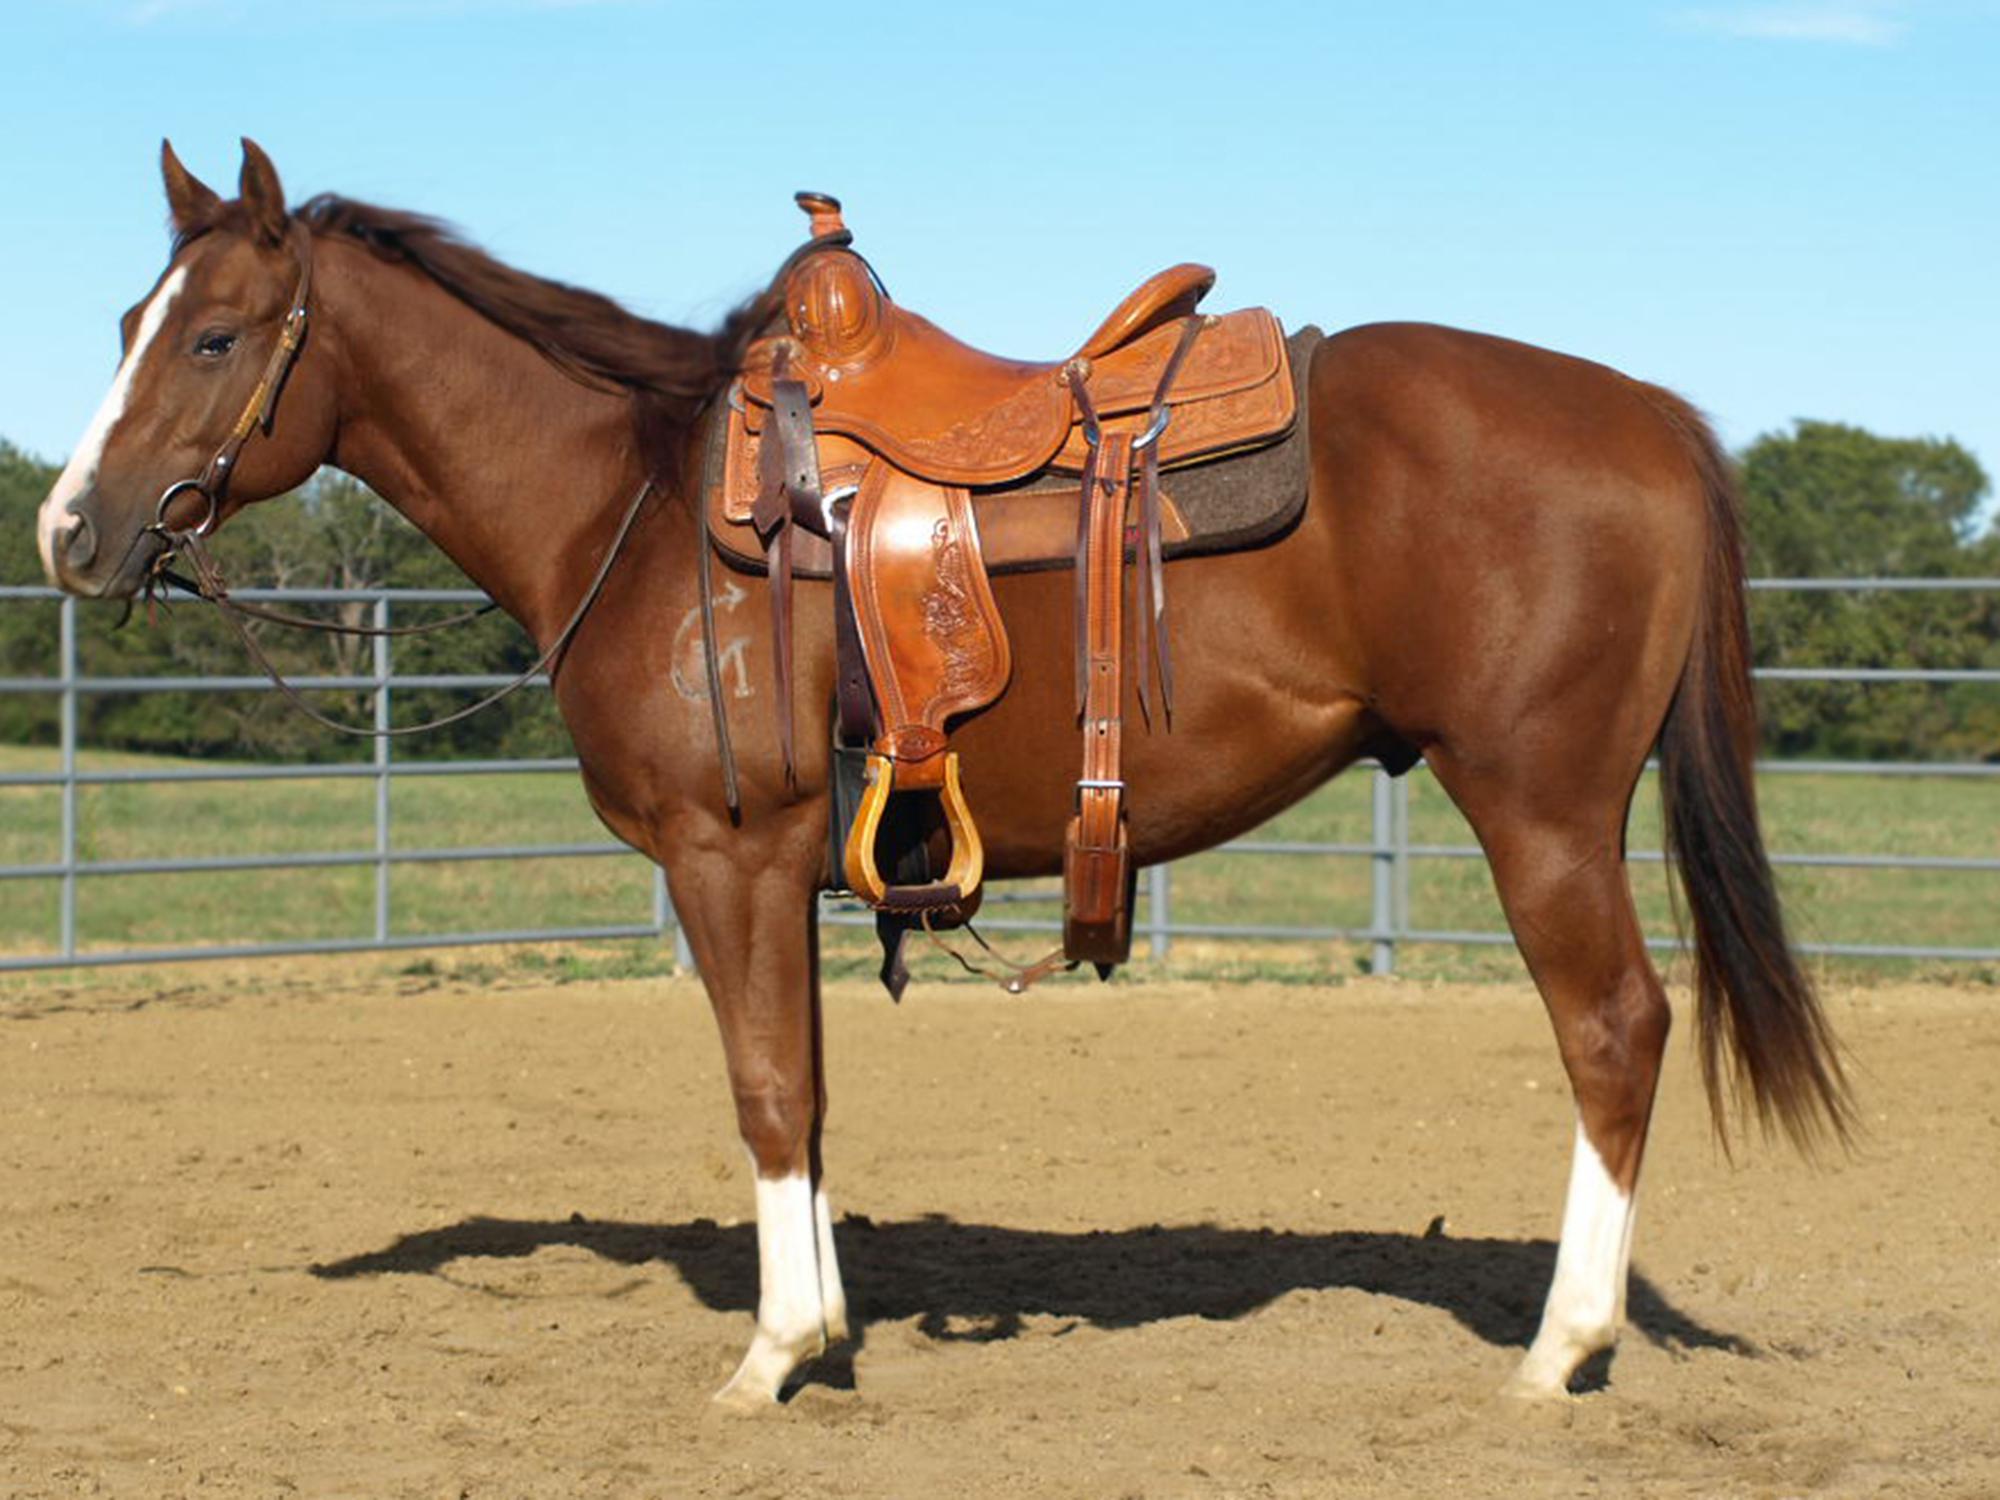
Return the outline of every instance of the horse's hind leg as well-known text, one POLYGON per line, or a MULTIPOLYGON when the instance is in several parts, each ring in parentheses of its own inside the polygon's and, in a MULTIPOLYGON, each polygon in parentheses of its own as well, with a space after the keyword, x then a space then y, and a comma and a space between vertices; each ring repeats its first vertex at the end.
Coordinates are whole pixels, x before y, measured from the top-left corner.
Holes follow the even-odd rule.
POLYGON ((815 906, 810 882, 787 878, 779 864, 751 868, 716 860, 674 882, 673 893, 718 1021, 741 1135, 754 1167, 760 1276, 756 1332, 742 1363, 716 1400, 739 1409, 767 1406, 795 1369, 847 1335, 847 1311, 831 1233, 831 1216, 821 1179, 820 1134, 825 1113, 815 906))
POLYGON ((1622 857, 1625 796, 1591 798, 1573 782, 1562 796, 1537 797, 1437 756, 1432 763, 1481 836, 1510 925, 1552 1019, 1577 1110, 1577 1131, 1555 1272, 1539 1331, 1507 1387, 1512 1395, 1560 1395, 1585 1361, 1613 1346, 1624 1317, 1636 1185, 1671 1017, 1662 986, 1646 953, 1622 857), (1573 799, 1572 807, 1537 808, 1573 799))

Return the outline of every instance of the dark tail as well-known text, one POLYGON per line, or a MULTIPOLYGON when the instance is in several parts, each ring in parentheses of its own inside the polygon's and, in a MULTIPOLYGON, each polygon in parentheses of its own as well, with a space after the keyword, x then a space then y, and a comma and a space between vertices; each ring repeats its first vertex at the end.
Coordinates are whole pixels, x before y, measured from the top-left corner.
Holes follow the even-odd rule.
POLYGON ((1698 1044, 1703 1076, 1718 1131, 1727 1139, 1724 1092, 1754 1113, 1767 1134, 1778 1126, 1808 1154, 1828 1132, 1844 1144, 1853 1132, 1853 1103, 1835 1040, 1812 984, 1790 948, 1773 874, 1760 832, 1753 772, 1758 737, 1751 674, 1739 501, 1733 472, 1710 427, 1693 409, 1668 393, 1649 390, 1687 442, 1706 491, 1709 525, 1700 603, 1691 648, 1660 738, 1661 783, 1668 855, 1678 865, 1694 930, 1698 1044))

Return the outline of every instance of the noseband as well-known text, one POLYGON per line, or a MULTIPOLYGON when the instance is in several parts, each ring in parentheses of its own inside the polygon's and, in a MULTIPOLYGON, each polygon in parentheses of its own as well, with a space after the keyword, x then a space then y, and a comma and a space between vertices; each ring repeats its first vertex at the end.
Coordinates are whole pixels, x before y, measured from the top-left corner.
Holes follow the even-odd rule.
POLYGON ((181 540, 209 535, 218 520, 220 502, 241 451, 256 430, 270 431, 278 398, 295 363, 306 334, 313 266, 310 231, 295 219, 289 228, 288 241, 299 264, 299 276, 276 344, 236 423, 198 477, 174 482, 165 489, 157 502, 154 521, 144 530, 166 541, 169 557, 181 540), (201 496, 206 510, 195 527, 172 528, 167 523, 168 509, 183 492, 201 496))

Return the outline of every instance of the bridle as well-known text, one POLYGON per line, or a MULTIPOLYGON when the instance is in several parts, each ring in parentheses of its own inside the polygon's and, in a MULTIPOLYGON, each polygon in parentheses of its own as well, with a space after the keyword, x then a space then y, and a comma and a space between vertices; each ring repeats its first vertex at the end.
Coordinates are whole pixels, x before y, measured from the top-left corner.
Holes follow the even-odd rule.
POLYGON ((144 590, 149 599, 171 584, 216 606, 249 654, 293 706, 326 728, 358 737, 387 738, 424 732, 458 722, 508 697, 551 666, 567 646, 595 602, 654 485, 649 473, 629 502, 611 542, 567 623, 532 665, 498 690, 455 712, 414 725, 383 729, 345 724, 318 711, 284 677, 246 626, 250 617, 302 629, 364 637, 421 635, 468 621, 497 607, 491 603, 427 624, 393 628, 349 626, 289 614, 233 600, 219 568, 201 540, 214 531, 226 490, 244 446, 257 431, 271 432, 279 398, 297 360, 307 333, 313 264, 310 230, 295 218, 288 229, 288 241, 298 261, 299 274, 276 344, 236 423, 197 477, 173 482, 160 495, 153 520, 139 534, 157 536, 164 545, 150 564, 144 590), (167 519, 170 506, 185 492, 200 496, 206 509, 192 527, 172 528, 167 519), (192 580, 172 571, 172 564, 184 555, 194 574, 192 580))
POLYGON ((251 436, 259 429, 269 433, 280 395, 306 337, 313 264, 310 231, 295 219, 288 230, 288 241, 298 261, 299 274, 277 342, 236 423, 198 476, 170 483, 159 498, 152 523, 143 529, 168 543, 167 558, 188 537, 201 538, 211 533, 218 519, 220 503, 239 456, 251 436), (191 528, 169 528, 166 519, 169 507, 183 492, 199 495, 207 507, 199 523, 191 528))

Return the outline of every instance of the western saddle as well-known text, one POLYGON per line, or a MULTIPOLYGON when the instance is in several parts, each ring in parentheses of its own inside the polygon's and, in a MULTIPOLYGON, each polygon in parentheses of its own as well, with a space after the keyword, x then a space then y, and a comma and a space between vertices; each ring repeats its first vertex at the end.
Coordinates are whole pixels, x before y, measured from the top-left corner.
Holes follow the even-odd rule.
MULTIPOLYGON (((788 778, 793 772, 791 597, 795 571, 834 579, 837 652, 837 768, 859 770, 858 798, 836 788, 838 867, 852 893, 881 913, 891 991, 901 990, 900 937, 911 928, 962 925, 979 905, 984 853, 947 734, 952 719, 996 701, 1012 673, 1008 638, 990 587, 981 528, 1004 534, 1012 563, 1075 567, 1077 710, 1084 751, 1064 857, 1063 947, 1025 975, 1087 960, 1104 973, 1129 955, 1132 878, 1121 772, 1126 574, 1132 561, 1137 698, 1150 727, 1156 670, 1162 719, 1171 725, 1173 678, 1166 631, 1162 541, 1180 523, 1162 502, 1161 467, 1210 460, 1279 440, 1292 426, 1296 402, 1281 329, 1262 308, 1211 317, 1195 311, 1215 279, 1208 267, 1183 263, 1151 277, 1123 300, 1068 360, 1019 362, 976 350, 890 300, 869 264, 853 251, 837 199, 801 192, 812 234, 773 281, 781 309, 744 359, 710 463, 709 526, 724 557, 746 559, 745 529, 757 536, 771 584, 780 732, 788 778), (898 797, 931 804, 930 819, 892 814, 898 797), (950 856, 933 862, 939 813, 950 856)), ((705 588, 711 695, 727 760, 727 734, 713 661, 712 604, 705 588)))

